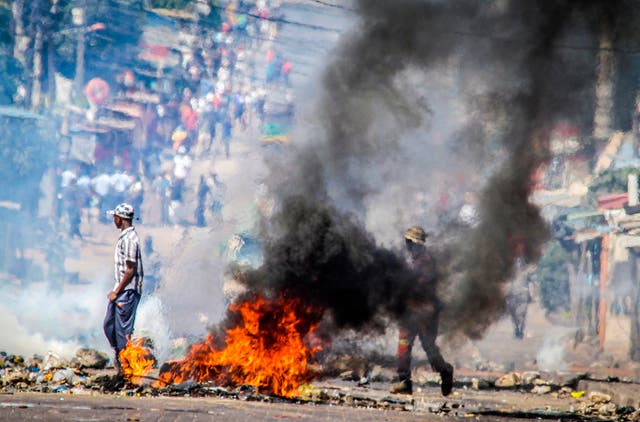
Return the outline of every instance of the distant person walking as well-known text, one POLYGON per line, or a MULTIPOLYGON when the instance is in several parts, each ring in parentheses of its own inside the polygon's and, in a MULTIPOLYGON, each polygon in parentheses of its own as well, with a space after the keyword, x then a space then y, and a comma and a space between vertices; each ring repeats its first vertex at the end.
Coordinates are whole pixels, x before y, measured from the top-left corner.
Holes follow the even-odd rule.
POLYGON ((517 339, 523 339, 528 305, 532 300, 530 290, 530 285, 535 285, 536 279, 536 266, 527 262, 524 251, 525 247, 524 240, 512 240, 513 248, 516 254, 516 258, 513 271, 513 276, 507 287, 506 296, 506 307, 511 319, 513 326, 513 336, 517 339))
POLYGON ((205 177, 201 175, 197 193, 197 204, 195 212, 195 216, 196 226, 203 227, 207 226, 205 213, 207 196, 212 192, 206 181, 205 177))
POLYGON ((109 301, 103 327, 106 336, 115 353, 115 367, 120 375, 122 370, 119 357, 120 351, 126 348, 127 342, 132 336, 136 312, 141 295, 144 275, 139 237, 132 224, 134 213, 134 207, 126 203, 121 203, 115 209, 107 212, 113 215, 114 224, 121 232, 116 244, 114 257, 115 263, 115 284, 113 290, 108 293, 107 297, 109 301))

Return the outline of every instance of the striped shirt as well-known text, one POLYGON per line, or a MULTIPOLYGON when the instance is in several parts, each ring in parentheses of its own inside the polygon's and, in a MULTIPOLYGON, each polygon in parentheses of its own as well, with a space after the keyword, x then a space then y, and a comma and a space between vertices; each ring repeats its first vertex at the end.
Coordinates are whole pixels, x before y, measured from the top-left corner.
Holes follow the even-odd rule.
POLYGON ((116 289, 123 277, 126 269, 126 262, 128 261, 136 263, 136 270, 130 283, 123 290, 134 289, 141 294, 142 292, 143 279, 144 275, 139 237, 132 225, 121 232, 116 244, 114 257, 115 263, 115 284, 114 289, 116 289))

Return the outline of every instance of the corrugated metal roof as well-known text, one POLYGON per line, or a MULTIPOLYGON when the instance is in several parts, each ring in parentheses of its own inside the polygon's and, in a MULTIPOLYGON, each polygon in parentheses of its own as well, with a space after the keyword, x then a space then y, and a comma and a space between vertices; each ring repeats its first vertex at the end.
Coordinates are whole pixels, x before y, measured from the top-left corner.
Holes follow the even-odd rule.
POLYGON ((27 110, 15 107, 7 106, 0 106, 0 116, 4 116, 9 117, 25 119, 44 120, 47 118, 42 115, 31 112, 27 110))

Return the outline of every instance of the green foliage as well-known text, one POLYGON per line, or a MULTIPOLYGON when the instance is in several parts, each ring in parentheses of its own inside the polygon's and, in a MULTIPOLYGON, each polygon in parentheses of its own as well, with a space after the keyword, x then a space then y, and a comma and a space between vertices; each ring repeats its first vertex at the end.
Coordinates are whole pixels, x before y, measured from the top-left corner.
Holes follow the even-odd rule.
POLYGON ((589 187, 590 194, 596 197, 599 196, 614 193, 621 193, 627 191, 627 179, 629 174, 638 172, 637 167, 626 167, 619 169, 609 169, 600 174, 591 184, 589 187))
POLYGON ((4 49, 0 46, 0 81, 3 81, 0 85, 0 105, 9 105, 13 103, 13 96, 17 89, 23 78, 23 66, 16 60, 4 49))
POLYGON ((8 29, 11 28, 11 20, 12 16, 11 11, 11 6, 10 2, 0 1, 0 27, 3 30, 0 30, 0 46, 6 46, 12 44, 12 38, 11 31, 8 29))
POLYGON ((0 105, 7 105, 12 103, 14 94, 23 74, 22 67, 12 56, 13 38, 10 30, 12 17, 11 10, 11 6, 10 2, 4 2, 0 1, 0 30, 0 81, 3 81, 0 85, 0 105))
POLYGON ((148 3, 151 8, 174 9, 183 9, 192 2, 189 0, 150 0, 148 3))
POLYGON ((544 308, 549 312, 566 311, 570 309, 570 296, 569 277, 567 269, 567 261, 570 260, 570 255, 561 245, 557 240, 552 240, 547 245, 537 266, 537 276, 539 284, 539 293, 541 302, 544 308))
POLYGON ((0 200, 10 200, 26 204, 32 204, 37 200, 39 192, 39 184, 44 173, 55 156, 56 147, 54 138, 49 135, 51 131, 46 120, 24 119, 4 117, 0 123, 0 180, 0 200))

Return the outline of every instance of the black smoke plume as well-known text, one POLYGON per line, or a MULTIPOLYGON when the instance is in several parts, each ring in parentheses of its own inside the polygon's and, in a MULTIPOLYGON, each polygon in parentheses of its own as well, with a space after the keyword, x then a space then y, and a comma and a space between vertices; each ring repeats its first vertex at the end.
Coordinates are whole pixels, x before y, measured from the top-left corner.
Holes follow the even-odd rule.
MULTIPOLYGON (((290 159, 278 161, 270 188, 277 201, 277 212, 265 225, 265 265, 245 279, 250 288, 260 291, 291 291, 325 307, 340 327, 362 327, 386 314, 401 315, 409 298, 419 295, 399 251, 380 246, 364 227, 369 196, 384 189, 389 166, 420 165, 420 160, 401 162, 403 138, 428 123, 432 112, 442 101, 420 86, 405 86, 402 79, 410 72, 428 73, 445 67, 457 74, 457 97, 465 106, 467 116, 450 141, 450 153, 457 153, 464 168, 451 167, 448 171, 478 174, 473 180, 479 193, 479 224, 458 234, 453 228, 435 227, 443 233, 441 244, 447 250, 441 282, 448 285, 443 325, 449 334, 461 333, 477 339, 489 325, 502 316, 504 309, 503 285, 510 277, 515 257, 514 238, 524 242, 526 256, 534 261, 549 233, 537 207, 530 202, 532 174, 549 159, 550 128, 561 119, 571 119, 587 132, 592 122, 599 39, 603 30, 614 29, 615 41, 625 40, 626 29, 619 24, 622 14, 631 13, 630 2, 595 1, 445 0, 363 0, 355 2, 360 24, 338 47, 324 75, 324 93, 319 106, 320 130, 292 149, 290 159), (377 186, 366 176, 378 170, 377 186)), ((420 167, 425 186, 444 169, 420 167)), ((427 138, 417 138, 425 156, 436 150, 427 138)), ((403 227, 396 227, 400 239, 403 227)))
POLYGON ((300 196, 287 198, 274 220, 277 226, 271 229, 280 234, 265 244, 264 265, 256 271, 246 274, 245 282, 255 290, 272 295, 283 292, 290 295, 304 298, 306 303, 330 312, 331 322, 339 328, 360 328, 364 326, 384 328, 384 315, 401 316, 409 299, 426 301, 428 292, 417 289, 415 274, 407 267, 400 253, 377 246, 375 241, 351 215, 341 213, 325 202, 316 201, 300 196))

